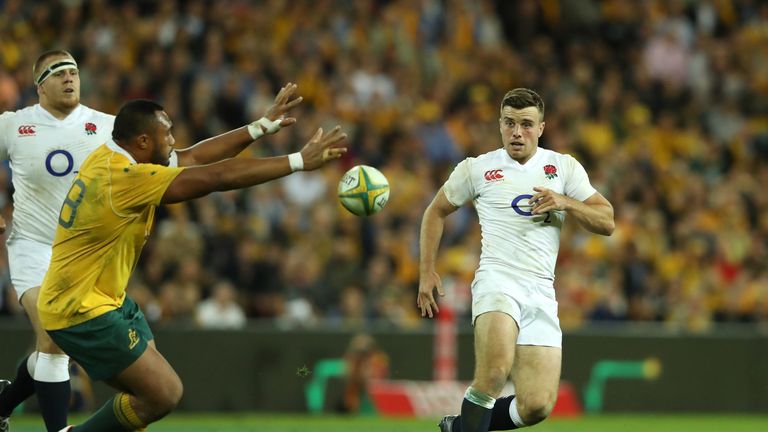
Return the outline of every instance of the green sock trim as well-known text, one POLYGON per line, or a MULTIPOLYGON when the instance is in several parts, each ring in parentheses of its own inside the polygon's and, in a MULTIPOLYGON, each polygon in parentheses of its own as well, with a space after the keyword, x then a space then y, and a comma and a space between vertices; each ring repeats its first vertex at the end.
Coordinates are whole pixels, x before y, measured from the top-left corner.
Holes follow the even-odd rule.
POLYGON ((138 417, 130 403, 130 396, 124 393, 120 393, 115 397, 113 406, 117 419, 126 427, 131 428, 128 430, 140 430, 148 426, 138 417))

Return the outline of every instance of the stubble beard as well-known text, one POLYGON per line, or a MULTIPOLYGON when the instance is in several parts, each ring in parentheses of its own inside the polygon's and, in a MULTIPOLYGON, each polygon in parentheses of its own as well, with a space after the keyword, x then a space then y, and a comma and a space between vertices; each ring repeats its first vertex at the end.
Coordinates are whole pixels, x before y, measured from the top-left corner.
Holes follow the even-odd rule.
POLYGON ((52 103, 49 102, 50 106, 55 110, 63 113, 70 114, 74 109, 78 107, 80 103, 80 99, 79 95, 73 98, 62 98, 52 103))

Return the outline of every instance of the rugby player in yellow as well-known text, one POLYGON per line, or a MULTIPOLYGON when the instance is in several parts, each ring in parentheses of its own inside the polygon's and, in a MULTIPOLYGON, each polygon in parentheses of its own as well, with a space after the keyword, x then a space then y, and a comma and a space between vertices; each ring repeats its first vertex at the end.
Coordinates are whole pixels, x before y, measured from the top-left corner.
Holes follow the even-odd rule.
MULTIPOLYGON (((10 428, 10 415, 29 397, 36 393, 40 413, 47 432, 57 432, 68 424, 67 418, 70 399, 69 357, 59 349, 41 325, 37 312, 39 290, 50 263, 51 251, 63 199, 88 155, 112 136, 114 115, 99 112, 80 103, 81 80, 76 60, 68 51, 53 50, 42 53, 34 63, 32 75, 40 102, 19 110, 0 113, 0 160, 11 161, 13 189, 13 219, 6 242, 11 283, 34 331, 34 350, 19 362, 12 382, 0 378, 0 432, 8 432, 10 428)), ((293 95, 297 85, 288 82, 279 92, 263 117, 247 125, 175 152, 171 158, 171 166, 186 166, 207 164, 237 155, 259 138, 295 123, 296 119, 285 115, 303 99, 293 95)), ((5 223, 0 216, 0 234, 5 230, 5 223)))
POLYGON ((64 429, 80 432, 101 431, 140 430, 169 413, 182 397, 182 383, 177 374, 155 347, 153 336, 141 311, 124 291, 151 229, 156 208, 161 204, 177 203, 206 195, 212 192, 244 188, 285 176, 297 170, 313 170, 341 156, 347 148, 337 146, 347 137, 338 126, 326 135, 320 128, 301 151, 287 156, 267 158, 234 158, 207 165, 177 168, 168 166, 174 143, 171 120, 160 105, 147 100, 135 100, 124 104, 114 121, 113 140, 97 148, 84 162, 65 199, 60 213, 49 270, 44 278, 38 301, 39 314, 42 325, 60 348, 79 363, 93 379, 105 381, 120 391, 113 399, 82 424, 64 429))

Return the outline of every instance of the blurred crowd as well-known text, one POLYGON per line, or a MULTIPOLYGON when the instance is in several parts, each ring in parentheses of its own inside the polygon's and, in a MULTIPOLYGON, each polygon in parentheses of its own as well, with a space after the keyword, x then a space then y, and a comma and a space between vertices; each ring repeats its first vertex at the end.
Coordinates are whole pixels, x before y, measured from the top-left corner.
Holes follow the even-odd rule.
MULTIPOLYGON (((249 319, 268 319, 285 326, 310 326, 320 323, 355 328, 378 322, 405 328, 423 325, 415 305, 418 280, 418 233, 422 213, 457 161, 499 148, 498 107, 506 90, 528 86, 542 95, 547 105, 541 146, 573 155, 585 165, 594 186, 614 204, 617 228, 612 238, 591 235, 566 222, 555 284, 565 330, 593 321, 654 321, 697 331, 722 321, 768 322, 768 195, 760 192, 768 181, 768 3, 756 0, 641 1, 607 0, 393 0, 145 1, 67 0, 39 2, 0 0, 0 111, 14 110, 37 102, 30 66, 41 52, 52 48, 69 49, 80 63, 83 104, 113 114, 127 98, 154 98, 172 116, 177 144, 185 146, 260 118, 282 84, 296 82, 304 102, 291 113, 299 123, 255 143, 248 153, 264 157, 297 151, 317 128, 340 124, 349 132, 350 153, 338 164, 241 191, 221 193, 163 209, 128 290, 155 325, 188 322, 210 327, 238 328, 249 319), (360 162, 380 168, 391 181, 391 199, 383 213, 366 219, 348 215, 334 196, 342 172, 360 162)), ((443 303, 468 316, 468 287, 479 257, 480 235, 474 211, 469 205, 448 218, 439 265, 449 292, 443 303)), ((0 204, 8 221, 12 206, 10 170, 0 170, 0 204)), ((19 315, 2 259, 2 313, 19 315)))

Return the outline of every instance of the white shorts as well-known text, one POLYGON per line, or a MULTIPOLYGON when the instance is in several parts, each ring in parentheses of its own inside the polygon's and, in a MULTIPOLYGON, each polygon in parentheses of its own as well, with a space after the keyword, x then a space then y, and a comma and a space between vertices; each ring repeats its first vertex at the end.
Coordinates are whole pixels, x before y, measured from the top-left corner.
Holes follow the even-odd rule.
POLYGON ((6 241, 11 279, 13 285, 17 293, 17 297, 20 301, 23 294, 29 289, 41 286, 42 282, 50 264, 52 249, 51 245, 27 239, 12 237, 6 241))
POLYGON ((514 319, 518 325, 519 333, 517 341, 517 345, 528 345, 562 347, 562 333, 557 314, 558 306, 552 281, 513 273, 512 271, 478 270, 472 285, 472 320, 473 326, 478 316, 484 313, 495 311, 506 313, 514 319))

